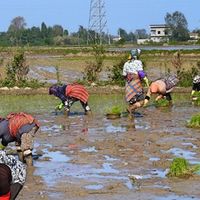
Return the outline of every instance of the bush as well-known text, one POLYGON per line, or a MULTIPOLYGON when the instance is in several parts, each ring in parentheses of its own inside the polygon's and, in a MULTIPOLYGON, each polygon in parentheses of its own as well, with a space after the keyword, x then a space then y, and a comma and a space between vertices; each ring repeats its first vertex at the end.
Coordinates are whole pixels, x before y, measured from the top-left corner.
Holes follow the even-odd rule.
MULTIPOLYGON (((11 62, 6 67, 6 78, 0 81, 0 86, 7 87, 12 87, 16 86, 21 87, 26 87, 37 88, 42 87, 46 84, 40 82, 36 79, 27 79, 27 75, 29 71, 29 67, 26 63, 26 58, 25 60, 24 52, 21 52, 16 54, 11 62)), ((59 82, 59 77, 57 74, 57 79, 59 82)), ((57 68, 57 72, 58 74, 58 70, 57 68)))
POLYGON ((197 62, 197 66, 190 67, 192 68, 188 70, 186 70, 182 67, 182 63, 181 52, 179 51, 175 53, 174 56, 172 60, 172 64, 174 67, 176 71, 176 73, 179 79, 179 81, 178 85, 182 87, 187 87, 192 86, 193 77, 199 73, 200 69, 200 62, 197 62))
POLYGON ((15 83, 16 82, 24 81, 26 79, 26 75, 27 75, 29 71, 29 67, 26 63, 26 60, 23 52, 21 53, 19 53, 15 55, 13 60, 10 65, 9 63, 6 67, 6 79, 15 83))
POLYGON ((114 84, 116 84, 120 86, 125 86, 125 80, 122 74, 123 70, 124 63, 127 61, 127 57, 129 56, 125 55, 124 55, 116 65, 115 65, 110 69, 109 70, 110 74, 109 75, 109 79, 111 79, 111 82, 114 84))
POLYGON ((87 62, 87 65, 85 69, 84 70, 83 75, 83 79, 88 81, 93 82, 98 81, 100 72, 101 72, 103 67, 103 63, 105 59, 105 50, 103 46, 101 45, 95 45, 92 47, 93 51, 94 61, 87 62))

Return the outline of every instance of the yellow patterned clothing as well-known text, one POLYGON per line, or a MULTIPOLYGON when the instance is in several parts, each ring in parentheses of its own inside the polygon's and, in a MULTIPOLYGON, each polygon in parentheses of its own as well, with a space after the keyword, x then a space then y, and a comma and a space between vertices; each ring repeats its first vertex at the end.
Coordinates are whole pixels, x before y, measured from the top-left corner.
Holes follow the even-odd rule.
POLYGON ((141 81, 139 78, 139 76, 137 79, 133 79, 132 81, 126 83, 125 91, 126 97, 126 101, 129 102, 134 99, 133 103, 138 101, 142 100, 144 99, 138 99, 137 98, 139 95, 140 97, 141 98, 141 95, 143 95, 143 90, 142 86, 141 81))

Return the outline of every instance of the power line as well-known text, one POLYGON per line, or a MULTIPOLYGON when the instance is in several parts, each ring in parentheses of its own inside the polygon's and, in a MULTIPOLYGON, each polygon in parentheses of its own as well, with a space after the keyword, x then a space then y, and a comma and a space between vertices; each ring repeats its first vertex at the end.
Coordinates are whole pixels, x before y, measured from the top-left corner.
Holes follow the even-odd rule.
POLYGON ((107 25, 106 12, 105 5, 105 1, 103 0, 91 0, 90 5, 89 18, 88 33, 87 42, 90 43, 97 43, 102 44, 103 42, 103 36, 108 33, 107 25))

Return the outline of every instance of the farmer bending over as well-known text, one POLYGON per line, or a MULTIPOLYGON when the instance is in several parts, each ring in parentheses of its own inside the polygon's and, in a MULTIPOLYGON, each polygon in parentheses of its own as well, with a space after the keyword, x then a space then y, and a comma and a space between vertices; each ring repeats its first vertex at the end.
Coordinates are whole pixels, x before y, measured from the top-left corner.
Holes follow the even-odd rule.
POLYGON ((144 105, 146 105, 150 99, 152 93, 153 94, 158 94, 158 95, 155 100, 158 101, 160 99, 164 98, 168 100, 170 104, 172 103, 172 99, 171 94, 170 94, 173 89, 177 84, 179 80, 176 75, 170 75, 166 77, 165 78, 156 80, 151 83, 149 88, 148 89, 147 94, 145 98, 144 105))
POLYGON ((144 102, 144 93, 141 81, 143 80, 145 81, 147 86, 149 86, 148 80, 144 71, 143 72, 143 67, 142 62, 138 59, 141 52, 140 48, 135 50, 132 50, 127 62, 124 64, 123 69, 123 74, 122 74, 126 80, 126 85, 125 90, 126 96, 126 100, 128 103, 129 104, 128 109, 127 109, 131 117, 135 109, 136 109, 142 106, 144 102))
POLYGON ((197 91, 200 96, 200 75, 196 75, 193 79, 193 83, 191 95, 192 99, 195 100, 198 98, 194 96, 197 91))
POLYGON ((52 95, 52 94, 57 97, 62 101, 56 108, 58 109, 62 109, 63 106, 65 109, 65 111, 69 112, 70 110, 70 108, 74 102, 79 101, 80 101, 81 104, 85 112, 85 114, 91 114, 91 110, 89 106, 88 105, 88 101, 89 95, 87 91, 84 87, 84 86, 79 84, 73 83, 75 84, 69 84, 60 86, 56 85, 52 85, 49 89, 49 94, 52 95))
POLYGON ((0 137, 2 140, 0 145, 0 149, 4 149, 9 143, 14 142, 16 143, 17 150, 19 157, 20 160, 27 163, 27 165, 31 166, 33 161, 32 160, 33 139, 34 135, 38 131, 39 127, 39 122, 32 116, 28 114, 21 112, 19 113, 11 113, 5 118, 0 118, 0 137))

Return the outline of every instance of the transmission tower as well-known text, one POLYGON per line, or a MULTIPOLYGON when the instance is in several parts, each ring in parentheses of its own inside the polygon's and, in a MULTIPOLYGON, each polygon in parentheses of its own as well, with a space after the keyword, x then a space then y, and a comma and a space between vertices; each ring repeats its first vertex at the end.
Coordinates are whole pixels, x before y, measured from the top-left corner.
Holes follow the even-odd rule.
POLYGON ((97 43, 102 44, 103 40, 103 37, 104 33, 108 33, 107 27, 106 12, 105 8, 105 4, 104 0, 91 0, 90 5, 89 19, 88 32, 87 42, 90 43, 97 43))

